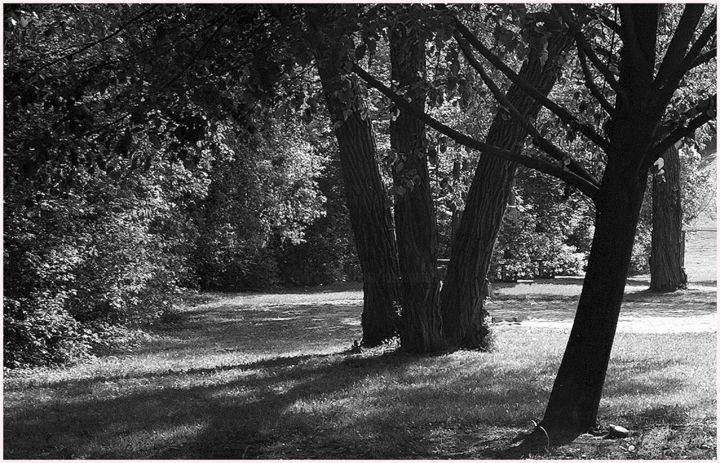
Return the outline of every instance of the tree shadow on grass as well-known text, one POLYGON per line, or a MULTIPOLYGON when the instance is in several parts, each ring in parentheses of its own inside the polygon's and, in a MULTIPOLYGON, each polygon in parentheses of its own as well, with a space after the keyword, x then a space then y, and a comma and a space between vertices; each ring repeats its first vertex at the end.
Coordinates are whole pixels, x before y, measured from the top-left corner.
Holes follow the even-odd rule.
MULTIPOLYGON (((532 420, 540 418, 551 384, 543 377, 550 376, 557 365, 551 364, 502 370, 481 364, 469 374, 447 381, 441 372, 434 372, 431 359, 395 353, 368 356, 340 353, 276 358, 213 368, 144 374, 126 378, 100 378, 82 383, 83 393, 73 399, 26 406, 5 418, 5 458, 189 458, 206 459, 229 458, 408 458, 442 456, 485 458, 519 458, 543 452, 545 442, 536 439, 517 446, 517 432, 532 427, 532 420), (127 387, 122 394, 88 397, 93 389, 113 380, 127 387)), ((631 379, 622 387, 648 394, 657 391, 631 379)), ((625 393, 610 385, 607 395, 625 393)), ((680 387, 679 382, 669 382, 661 387, 680 387)), ((561 445, 565 440, 554 438, 551 445, 561 445)))
MULTIPOLYGON (((425 457, 433 455, 433 432, 443 428, 452 417, 442 411, 448 409, 485 410, 488 422, 482 419, 483 413, 456 416, 461 426, 514 426, 512 421, 497 420, 501 413, 491 408, 501 408, 504 403, 520 402, 545 395, 547 391, 532 382, 522 383, 510 382, 493 371, 480 371, 476 374, 482 378, 481 386, 469 393, 451 383, 444 388, 427 384, 416 384, 410 379, 402 381, 404 373, 423 362, 423 358, 396 353, 372 358, 347 357, 335 363, 303 372, 287 371, 273 377, 272 384, 298 382, 285 390, 265 395, 254 401, 225 403, 222 413, 214 413, 201 435, 181 447, 162 452, 157 456, 164 458, 314 458, 357 458, 368 459, 425 457), (379 383, 387 375, 397 375, 399 382, 379 383), (347 402, 355 402, 355 406, 347 406, 347 402)), ((531 369, 513 372, 530 377, 538 372, 531 369)))
MULTIPOLYGON (((512 420, 501 422, 503 404, 544 397, 547 388, 530 381, 523 384, 492 371, 474 372, 481 381, 471 392, 450 382, 441 388, 432 383, 417 384, 411 375, 414 367, 422 370, 426 358, 397 354, 364 357, 338 354, 326 356, 311 355, 268 360, 219 368, 147 374, 118 379, 116 393, 90 395, 94 388, 106 386, 113 379, 99 378, 82 384, 83 391, 62 399, 18 407, 5 417, 5 458, 263 458, 267 457, 320 458, 403 458, 433 455, 433 431, 447 427, 453 416, 447 409, 471 411, 457 418, 457 425, 476 428, 480 425, 503 425, 513 428, 512 420), (488 422, 483 421, 483 411, 489 411, 488 422), (388 383, 385 378, 393 375, 398 379, 388 383)), ((524 377, 533 377, 537 370, 512 371, 524 377)))
MULTIPOLYGON (((344 320, 358 317, 358 306, 323 304, 312 306, 300 304, 262 308, 226 306, 193 313, 175 330, 173 339, 162 346, 170 358, 180 359, 169 368, 162 363, 151 364, 136 373, 126 368, 122 374, 96 375, 92 378, 49 380, 33 392, 39 400, 14 401, 13 407, 5 408, 5 458, 393 458, 436 457, 519 458, 540 451, 527 444, 519 450, 512 440, 541 417, 558 364, 555 360, 507 365, 493 361, 489 354, 461 353, 437 358, 417 357, 395 353, 365 352, 359 355, 337 352, 337 345, 347 345, 360 328, 344 320), (334 345, 335 353, 312 353, 315 345, 320 351, 334 345), (212 356, 220 349, 220 359, 212 356)), ((605 398, 632 392, 651 395, 664 388, 683 388, 683 377, 666 381, 659 386, 632 377, 632 362, 618 361, 615 373, 624 379, 615 386, 611 378, 604 394, 605 398)), ((158 355, 158 344, 147 348, 146 360, 158 355)), ((664 364, 652 364, 653 369, 664 369, 664 364)))

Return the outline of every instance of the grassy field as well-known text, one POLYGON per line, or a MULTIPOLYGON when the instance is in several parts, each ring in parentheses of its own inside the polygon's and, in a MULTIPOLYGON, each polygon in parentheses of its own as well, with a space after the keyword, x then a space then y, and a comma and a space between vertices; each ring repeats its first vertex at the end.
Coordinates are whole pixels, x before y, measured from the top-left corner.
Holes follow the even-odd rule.
MULTIPOLYGON (((363 294, 355 287, 276 294, 206 295, 183 308, 176 322, 152 334, 148 342, 131 352, 110 354, 66 368, 6 372, 4 383, 4 458, 326 458, 446 458, 479 459, 512 457, 513 438, 533 428, 533 421, 541 418, 568 335, 581 280, 563 279, 530 285, 499 285, 489 308, 498 321, 495 325, 497 351, 491 354, 465 352, 429 357, 408 356, 395 352, 393 346, 351 353, 348 349, 361 333, 359 322, 363 294)), ((624 425, 634 433, 627 439, 611 440, 585 435, 570 444, 539 452, 537 458, 710 459, 716 456, 716 349, 715 288, 707 285, 669 296, 654 296, 643 291, 647 282, 630 283, 601 405, 600 423, 624 425)))

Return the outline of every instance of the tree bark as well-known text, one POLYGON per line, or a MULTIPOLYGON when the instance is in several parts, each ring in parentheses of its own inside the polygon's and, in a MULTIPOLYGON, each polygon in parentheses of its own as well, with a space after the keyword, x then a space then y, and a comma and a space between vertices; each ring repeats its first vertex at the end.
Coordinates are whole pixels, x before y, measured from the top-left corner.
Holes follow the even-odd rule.
POLYGON ((652 225, 650 265, 650 272, 651 276, 650 289, 657 292, 670 292, 687 287, 687 277, 683 268, 682 221, 682 211, 680 185, 680 164, 678 148, 672 147, 663 155, 664 163, 664 178, 656 176, 653 180, 652 199, 652 225))
MULTIPOLYGON (((450 261, 441 297, 444 337, 450 347, 484 350, 489 350, 489 327, 487 323, 488 314, 484 307, 484 300, 487 295, 486 277, 491 261, 492 253, 517 167, 517 164, 489 155, 481 155, 479 159, 456 234, 452 243, 450 261)), ((529 56, 518 74, 546 96, 555 83, 561 65, 557 61, 569 48, 572 40, 566 33, 558 33, 550 38, 547 49, 547 61, 542 65, 539 50, 532 49, 529 56)), ((520 153, 528 133, 514 120, 506 120, 502 115, 497 114, 486 137, 486 143, 520 153)), ((536 117, 541 106, 514 83, 507 92, 507 98, 523 116, 531 120, 536 117)))
POLYGON ((608 166, 597 200, 595 231, 582 291, 570 336, 541 426, 552 437, 569 433, 582 433, 594 426, 615 333, 631 258, 636 228, 645 187, 644 179, 630 178, 615 166, 608 166))
MULTIPOLYGON (((395 216, 399 261, 402 280, 401 298, 402 307, 400 337, 403 350, 415 353, 428 353, 442 350, 444 346, 442 335, 439 302, 439 279, 437 269, 437 232, 427 164, 427 142, 425 138, 425 124, 402 109, 397 118, 390 123, 391 146, 398 157, 393 168, 393 175, 396 192, 395 197, 395 216)), ((407 29, 401 22, 390 30, 391 77, 402 87, 408 89, 406 96, 412 98, 412 104, 419 111, 424 111, 426 94, 423 87, 425 71, 425 43, 418 27, 407 29)))
POLYGON ((595 425, 601 396, 621 307, 642 200, 647 183, 647 171, 640 168, 645 156, 652 147, 664 108, 659 106, 652 87, 655 59, 657 23, 659 14, 658 4, 631 5, 620 13, 626 35, 621 53, 620 77, 617 85, 622 96, 617 98, 612 123, 608 161, 600 188, 595 198, 596 210, 595 231, 582 291, 570 336, 543 419, 539 426, 553 439, 563 436, 577 436, 595 425))
MULTIPOLYGON (((398 330, 399 276, 396 242, 393 232, 391 211, 387 204, 376 156, 376 148, 373 130, 356 77, 345 72, 341 66, 346 52, 342 47, 343 30, 329 28, 322 28, 322 38, 316 42, 315 56, 326 102, 339 146, 339 153, 346 197, 359 260, 363 275, 364 303, 362 317, 363 338, 362 345, 367 347, 376 346, 396 335, 398 330)), ((329 7, 318 6, 309 13, 310 24, 321 25, 329 7)), ((320 28, 314 30, 321 36, 320 28)))

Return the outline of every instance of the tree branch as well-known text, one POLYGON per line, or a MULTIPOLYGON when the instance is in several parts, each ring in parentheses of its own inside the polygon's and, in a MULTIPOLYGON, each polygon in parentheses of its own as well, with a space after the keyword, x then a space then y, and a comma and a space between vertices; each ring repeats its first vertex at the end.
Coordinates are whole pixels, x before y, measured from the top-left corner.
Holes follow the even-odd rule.
POLYGON ((472 149, 480 150, 484 153, 497 156, 508 161, 514 162, 558 178, 575 187, 591 198, 595 197, 598 191, 598 187, 587 180, 564 168, 540 159, 533 158, 508 151, 482 142, 455 130, 442 123, 425 113, 416 109, 402 97, 398 95, 354 63, 353 71, 371 86, 379 91, 397 105, 415 116, 429 126, 460 144, 472 149))
POLYGON ((559 117, 561 121, 575 128, 603 150, 606 150, 608 144, 606 140, 589 126, 581 123, 571 114, 564 108, 555 103, 540 92, 533 86, 502 62, 502 60, 485 47, 483 43, 463 24, 455 17, 456 29, 462 36, 469 43, 494 66, 510 79, 514 83, 542 105, 559 117))
MULTIPOLYGON (((703 125, 716 118, 717 104, 717 95, 715 94, 710 97, 702 101, 687 113, 696 114, 699 110, 700 114, 690 120, 687 124, 681 123, 662 140, 649 150, 641 165, 643 170, 648 168, 664 153, 679 140, 692 134, 703 125)), ((687 121, 689 117, 682 117, 683 121, 687 121)))
POLYGON ((654 67, 655 63, 648 63, 648 60, 643 55, 635 27, 635 16, 631 5, 627 4, 621 4, 618 6, 621 17, 621 28, 622 32, 621 37, 623 41, 623 47, 628 53, 632 60, 635 67, 642 68, 654 67))
POLYGON ((579 49, 581 49, 603 76, 612 89, 622 98, 625 98, 615 77, 609 69, 599 58, 592 49, 581 31, 565 5, 554 4, 553 6, 567 24, 576 40, 579 49))
POLYGON ((659 69, 655 81, 655 87, 657 88, 661 86, 667 75, 673 72, 683 58, 693 36, 696 28, 702 16, 704 9, 704 5, 698 4, 688 4, 685 7, 659 69))
POLYGON ((586 56, 582 50, 578 50, 578 55, 583 73, 585 78, 585 84, 595 98, 606 112, 612 117, 614 113, 614 109, 609 101, 605 97, 600 89, 595 84, 586 60, 586 56))
POLYGON ((699 58, 702 51, 710 40, 713 35, 716 34, 717 28, 717 16, 713 16, 713 19, 708 24, 696 41, 691 47, 681 64, 679 68, 675 73, 680 75, 677 78, 678 81, 694 64, 699 58))
POLYGON ((116 36, 130 25, 137 21, 158 7, 160 4, 155 4, 129 20, 123 24, 111 34, 103 37, 90 43, 75 51, 60 57, 46 64, 41 66, 30 74, 28 78, 35 76, 41 71, 46 68, 54 65, 61 61, 68 59, 108 40, 116 36))
POLYGON ((711 50, 699 56, 688 70, 688 71, 704 64, 710 61, 717 56, 717 50, 714 46, 711 50))
POLYGON ((675 68, 673 72, 668 75, 664 82, 659 82, 660 86, 658 86, 660 93, 658 100, 660 104, 665 105, 670 99, 677 88, 682 78, 692 67, 711 38, 716 33, 717 23, 717 17, 714 16, 691 47, 682 62, 675 68))
MULTIPOLYGON (((516 120, 531 137, 534 145, 555 159, 563 163, 572 171, 579 176, 594 184, 598 185, 597 180, 590 174, 567 153, 542 136, 536 129, 514 106, 500 90, 473 55, 466 41, 456 32, 455 37, 466 59, 470 64, 479 74, 497 101, 510 112, 511 116, 516 120)), ((602 144, 607 145, 604 140, 600 139, 602 144)))

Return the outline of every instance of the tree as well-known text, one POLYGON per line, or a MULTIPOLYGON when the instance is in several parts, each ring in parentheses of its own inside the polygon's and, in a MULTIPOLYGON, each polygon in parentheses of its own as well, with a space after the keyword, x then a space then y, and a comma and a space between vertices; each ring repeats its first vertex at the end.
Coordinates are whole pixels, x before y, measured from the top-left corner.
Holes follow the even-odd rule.
MULTIPOLYGON (((619 315, 640 209, 650 167, 672 145, 715 117, 716 95, 697 95, 696 106, 679 118, 665 122, 674 127, 664 136, 658 132, 673 94, 688 71, 711 61, 715 56, 714 48, 706 49, 715 35, 716 21, 714 8, 704 17, 705 5, 685 5, 662 58, 658 61, 657 24, 663 7, 656 5, 619 5, 620 23, 615 22, 600 9, 553 5, 575 40, 588 88, 608 114, 604 137, 592 126, 583 123, 521 79, 466 29, 458 28, 463 37, 485 58, 576 131, 595 143, 606 155, 608 161, 600 181, 569 155, 539 133, 500 92, 480 66, 476 68, 495 96, 530 133, 534 145, 554 161, 519 154, 482 142, 451 128, 425 113, 412 112, 428 125, 460 143, 488 154, 517 162, 563 180, 591 198, 596 206, 595 231, 582 292, 567 347, 540 427, 553 438, 584 432, 595 424, 601 394, 619 315), (617 65, 609 66, 600 59, 583 29, 583 19, 594 18, 617 34, 621 43, 617 65), (598 86, 595 73, 599 74, 615 95, 614 105, 598 86), (704 25, 696 37, 696 32, 703 19, 704 25), (587 64, 588 60, 594 65, 594 73, 587 64)), ((398 105, 412 111, 407 101, 355 64, 354 71, 398 105)), ((610 48, 609 55, 614 55, 616 49, 610 48)))
MULTIPOLYGON (((427 159, 427 146, 424 123, 401 108, 399 114, 390 124, 391 144, 396 159, 393 168, 395 199, 395 218, 399 260, 402 279, 402 311, 400 337, 402 348, 410 352, 423 353, 442 350, 444 346, 442 335, 439 302, 439 279, 437 271, 437 231, 430 186, 427 159)), ((426 95, 423 83, 425 78, 425 38, 420 24, 411 17, 403 17, 407 10, 395 16, 389 32, 391 68, 391 78, 402 89, 416 111, 424 112, 426 95)))
POLYGON ((651 279, 650 290, 660 292, 669 292, 685 288, 687 283, 687 276, 684 271, 683 264, 684 260, 683 256, 684 248, 682 229, 683 223, 681 201, 680 165, 679 148, 673 145, 662 155, 664 175, 654 177, 652 183, 652 236, 650 262, 651 279))
POLYGON ((348 70, 348 32, 344 27, 344 14, 350 14, 337 7, 319 6, 309 8, 307 16, 317 68, 322 84, 326 103, 338 142, 346 197, 359 259, 363 274, 364 306, 362 317, 363 335, 362 346, 375 346, 393 337, 397 332, 397 320, 396 307, 399 301, 399 275, 396 242, 392 232, 392 215, 386 204, 385 195, 376 159, 374 133, 357 79, 348 70))
MULTIPOLYGON (((487 293, 485 283, 492 256, 493 247, 497 237, 517 167, 516 163, 493 156, 481 155, 477 165, 460 223, 451 246, 451 258, 442 295, 443 330, 446 341, 453 346, 476 349, 489 349, 488 338, 487 313, 482 306, 487 293)), ((571 41, 568 34, 560 29, 558 19, 547 14, 540 13, 527 15, 526 32, 530 37, 531 48, 527 60, 520 69, 519 76, 545 96, 552 89, 571 41)), ((505 112, 501 109, 496 116, 485 139, 485 143, 518 153, 522 150, 528 133, 519 121, 508 120, 505 112)), ((511 105, 519 110, 522 118, 532 120, 536 118, 542 105, 514 83, 504 97, 511 105)), ((458 31, 457 38, 466 59, 473 60, 469 45, 458 31)))
MULTIPOLYGON (((106 73, 107 61, 126 56, 132 43, 126 33, 140 40, 144 35, 134 27, 146 21, 153 9, 137 6, 111 6, 101 12, 89 5, 16 5, 5 8, 5 113, 8 117, 4 133, 4 329, 5 365, 60 363, 86 354, 99 345, 122 343, 129 331, 123 329, 141 321, 152 320, 170 308, 180 289, 178 284, 191 278, 189 255, 183 252, 185 243, 193 240, 197 230, 177 211, 204 194, 207 184, 201 173, 162 161, 148 163, 157 153, 151 143, 136 138, 131 148, 111 136, 97 143, 103 128, 109 128, 106 112, 95 107, 97 96, 121 102, 129 80, 110 90, 106 73), (96 40, 100 23, 123 41, 96 40), (58 57, 75 57, 72 64, 58 57)), ((128 140, 127 131, 120 131, 121 139, 128 140)))
MULTIPOLYGON (((652 224, 649 266, 651 279, 650 290, 660 292, 670 292, 686 287, 687 277, 683 268, 683 224, 688 223, 684 215, 694 216, 694 199, 709 183, 703 180, 701 172, 693 172, 697 166, 693 161, 693 151, 699 151, 701 146, 705 145, 707 136, 704 130, 698 130, 691 136, 671 147, 663 154, 659 169, 663 172, 654 176, 652 182, 652 224), (687 181, 688 176, 697 178, 687 181)), ((686 99, 688 94, 692 95, 715 81, 716 76, 712 69, 705 66, 690 70, 686 76, 684 88, 675 93, 672 100, 672 111, 689 109, 686 99)), ((661 18, 659 30, 663 30, 669 26, 667 19, 673 15, 665 15, 661 18)))
POLYGON ((308 148, 295 143, 294 137, 274 137, 272 129, 291 118, 295 124, 314 101, 301 98, 306 84, 302 54, 296 52, 263 10, 255 6, 151 5, 8 5, 5 11, 5 111, 9 118, 5 133, 4 175, 5 187, 5 330, 6 364, 61 362, 85 353, 126 324, 155 320, 170 309, 182 286, 196 286, 195 277, 212 266, 226 277, 229 266, 238 271, 223 282, 248 285, 250 280, 273 272, 272 240, 298 241, 306 225, 321 213, 322 197, 317 194, 312 165, 304 166, 308 148), (299 55, 298 62, 285 58, 299 55))

